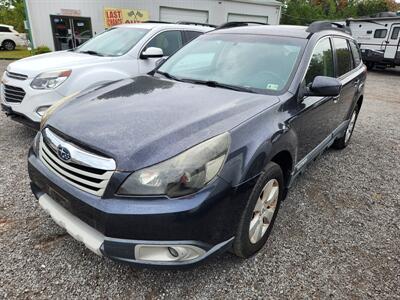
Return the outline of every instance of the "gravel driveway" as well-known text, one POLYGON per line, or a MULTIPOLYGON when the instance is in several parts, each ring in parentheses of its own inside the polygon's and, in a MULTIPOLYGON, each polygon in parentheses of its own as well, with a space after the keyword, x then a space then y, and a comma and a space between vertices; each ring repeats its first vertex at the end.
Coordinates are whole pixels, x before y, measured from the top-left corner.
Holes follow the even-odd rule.
MULTIPOLYGON (((228 253, 213 258, 198 268, 185 271, 164 271, 137 269, 98 257, 74 240, 55 224, 38 206, 30 191, 26 160, 27 150, 35 133, 0 114, 0 299, 11 298, 134 298, 142 299, 165 298, 278 298, 361 298, 400 299, 400 74, 400 70, 370 72, 366 87, 366 98, 350 146, 342 151, 327 150, 297 181, 283 204, 271 237, 266 245, 258 255, 248 260, 239 259, 228 253)), ((0 62, 0 70, 4 69, 8 62, 0 62)))

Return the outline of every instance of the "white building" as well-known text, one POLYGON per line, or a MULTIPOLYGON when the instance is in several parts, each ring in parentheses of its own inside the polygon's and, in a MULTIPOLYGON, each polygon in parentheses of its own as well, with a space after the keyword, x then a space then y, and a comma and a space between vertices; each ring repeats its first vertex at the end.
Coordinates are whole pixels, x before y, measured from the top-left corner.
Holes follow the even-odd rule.
POLYGON ((147 21, 147 20, 173 22, 180 21, 187 21, 219 25, 228 21, 253 21, 271 24, 279 24, 282 3, 275 0, 25 0, 27 16, 27 25, 32 43, 34 47, 44 45, 54 50, 59 50, 78 45, 92 36, 102 32, 108 27, 118 23, 147 21))

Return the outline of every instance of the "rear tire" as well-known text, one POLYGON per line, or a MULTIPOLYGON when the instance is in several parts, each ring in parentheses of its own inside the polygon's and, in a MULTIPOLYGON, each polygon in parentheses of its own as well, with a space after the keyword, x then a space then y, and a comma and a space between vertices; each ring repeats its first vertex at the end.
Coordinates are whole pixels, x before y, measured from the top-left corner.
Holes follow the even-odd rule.
POLYGON ((355 125, 358 117, 359 110, 359 106, 357 105, 353 111, 351 116, 350 121, 343 136, 341 138, 337 138, 334 143, 333 142, 332 148, 337 149, 342 149, 346 148, 349 143, 354 130, 355 125))
POLYGON ((238 229, 233 246, 233 250, 234 254, 240 257, 247 258, 253 255, 263 247, 267 240, 271 232, 279 209, 280 203, 284 194, 284 184, 283 173, 280 167, 276 163, 270 162, 264 169, 253 189, 239 223, 238 229))
POLYGON ((11 51, 15 50, 16 44, 11 40, 7 40, 3 41, 2 45, 3 49, 8 50, 6 51, 11 51))

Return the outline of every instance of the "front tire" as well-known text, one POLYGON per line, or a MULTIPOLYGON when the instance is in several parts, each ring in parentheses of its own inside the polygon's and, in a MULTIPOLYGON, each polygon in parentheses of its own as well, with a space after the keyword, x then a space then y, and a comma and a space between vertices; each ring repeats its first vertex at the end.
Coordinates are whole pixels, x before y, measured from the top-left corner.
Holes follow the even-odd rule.
POLYGON ((4 42, 3 40, 2 46, 5 50, 9 51, 13 51, 15 49, 16 45, 12 40, 5 40, 4 42))
POLYGON ((262 248, 266 242, 270 234, 284 194, 284 182, 282 170, 276 163, 270 162, 264 169, 253 189, 239 223, 237 234, 233 246, 233 252, 238 256, 245 258, 252 256, 262 248))

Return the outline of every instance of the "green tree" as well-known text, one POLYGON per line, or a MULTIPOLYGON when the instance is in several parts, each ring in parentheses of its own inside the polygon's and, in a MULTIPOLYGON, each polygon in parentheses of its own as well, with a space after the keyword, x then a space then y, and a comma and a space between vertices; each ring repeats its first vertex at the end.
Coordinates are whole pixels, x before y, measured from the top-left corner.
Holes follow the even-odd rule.
POLYGON ((24 0, 0 0, 0 23, 14 26, 15 29, 20 32, 24 32, 24 25, 25 15, 24 0))

